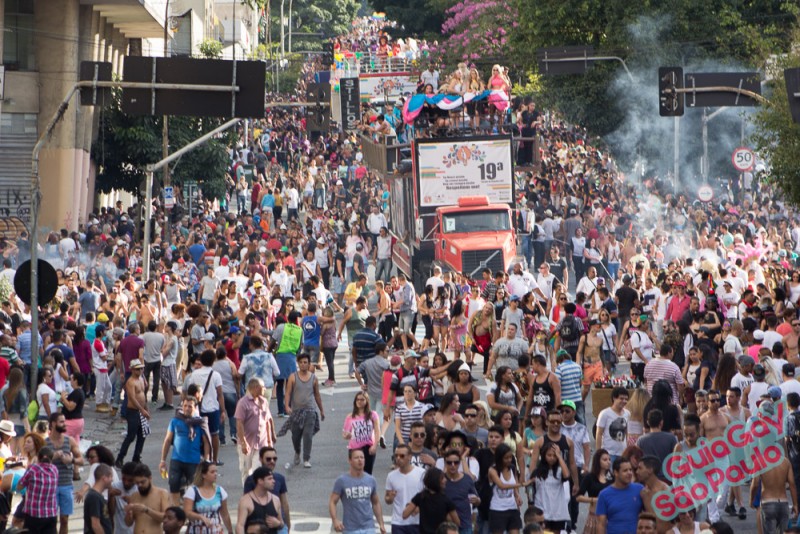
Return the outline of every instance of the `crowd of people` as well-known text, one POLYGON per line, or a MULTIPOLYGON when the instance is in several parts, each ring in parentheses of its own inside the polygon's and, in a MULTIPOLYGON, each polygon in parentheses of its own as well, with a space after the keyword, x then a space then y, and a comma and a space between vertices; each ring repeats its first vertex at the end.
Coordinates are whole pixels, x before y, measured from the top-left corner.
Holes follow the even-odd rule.
MULTIPOLYGON (((420 289, 392 265, 391 190, 363 159, 358 136, 326 133, 311 141, 301 114, 272 108, 231 151, 229 198, 203 203, 190 219, 179 205, 168 214, 157 208, 150 280, 144 279, 142 244, 136 206, 101 207, 76 231, 49 235, 39 253, 57 269, 59 287, 54 301, 41 309, 37 355, 32 349, 30 309, 13 293, 0 305, 0 457, 4 458, 0 520, 35 531, 65 533, 75 502, 83 503, 86 532, 187 532, 287 533, 292 524, 286 477, 277 471, 276 440, 290 433, 295 466, 338 466, 342 459, 313 456, 313 439, 322 427, 340 429, 350 466, 332 488, 328 509, 336 532, 385 532, 382 503, 390 508, 393 533, 510 534, 577 530, 580 507, 587 509, 584 533, 710 532, 726 534, 754 508, 761 533, 782 532, 798 507, 794 481, 800 474, 800 386, 794 374, 800 362, 800 218, 770 187, 749 177, 718 201, 705 204, 666 191, 658 180, 633 183, 578 129, 555 120, 544 121, 532 102, 522 102, 510 119, 539 142, 538 167, 521 173, 517 223, 521 261, 508 272, 484 270, 477 279, 436 268, 420 289), (667 521, 654 515, 652 496, 668 487, 662 461, 673 452, 689 454, 701 441, 723 435, 729 422, 749 420, 763 403, 785 402, 792 413, 785 439, 787 458, 779 467, 667 521), (101 418, 123 417, 128 430, 119 451, 96 445, 81 453, 84 412, 93 408, 101 418), (236 446, 243 493, 232 520, 226 492, 218 482, 221 446, 236 446), (328 420, 320 390, 350 379, 361 386, 344 420, 328 420), (384 449, 393 464, 381 491, 373 473, 377 455, 384 449), (613 384, 629 361, 631 377, 612 389, 607 407, 589 393, 613 384), (164 436, 158 465, 141 454, 153 432, 164 436), (167 429, 151 426, 154 409, 172 414, 167 429), (72 482, 86 462, 89 476, 76 491, 72 482), (151 484, 155 469, 168 481, 168 491, 151 484), (336 372, 335 361, 347 359, 348 373, 336 372), (255 167, 252 182, 243 173, 247 162, 255 167), (35 399, 26 394, 35 375, 35 399), (347 354, 336 350, 346 339, 347 354)), ((1 241, 4 279, 11 281, 30 247, 28 234, 1 241)), ((520 157, 533 160, 533 144, 520 157)))

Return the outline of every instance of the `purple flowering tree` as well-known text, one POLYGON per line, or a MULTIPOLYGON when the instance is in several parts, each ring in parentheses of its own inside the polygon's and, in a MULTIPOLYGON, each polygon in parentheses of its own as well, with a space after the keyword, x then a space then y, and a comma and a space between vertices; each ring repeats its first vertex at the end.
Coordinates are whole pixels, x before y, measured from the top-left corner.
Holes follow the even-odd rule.
POLYGON ((442 33, 444 37, 435 53, 448 67, 453 67, 459 62, 465 62, 483 67, 486 64, 502 58, 514 57, 511 41, 508 34, 518 27, 517 10, 511 2, 497 0, 462 0, 445 11, 446 19, 442 26, 442 33))

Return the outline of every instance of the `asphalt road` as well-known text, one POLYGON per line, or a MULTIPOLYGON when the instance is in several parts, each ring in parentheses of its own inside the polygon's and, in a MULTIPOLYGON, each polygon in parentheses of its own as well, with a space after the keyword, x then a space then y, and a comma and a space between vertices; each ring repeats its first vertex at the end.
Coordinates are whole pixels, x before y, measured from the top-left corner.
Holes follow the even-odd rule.
MULTIPOLYGON (((347 377, 346 344, 342 343, 337 353, 336 368, 337 386, 321 389, 326 415, 320 432, 315 436, 310 469, 291 465, 293 454, 290 435, 278 439, 277 448, 279 457, 278 470, 286 475, 292 511, 293 529, 302 532, 332 532, 332 527, 327 508, 328 498, 336 477, 348 469, 346 443, 340 435, 344 419, 352 404, 353 397, 359 386, 347 377)), ((125 423, 117 417, 114 421, 108 414, 97 414, 91 409, 87 409, 85 438, 105 445, 116 452, 124 436, 125 423)), ((235 525, 237 503, 242 493, 236 450, 229 440, 227 445, 221 448, 220 456, 225 465, 220 470, 220 483, 229 494, 229 508, 235 525)), ((153 414, 153 432, 147 439, 143 455, 154 474, 154 484, 166 488, 166 483, 158 474, 158 462, 163 437, 170 418, 170 413, 155 410, 153 414)), ((385 481, 391 466, 390 450, 379 450, 373 474, 377 479, 382 501, 385 481)), ((755 532, 754 513, 749 511, 747 520, 730 519, 731 524, 741 532, 755 532)), ((82 506, 78 505, 75 513, 70 519, 70 532, 82 532, 82 506)), ((586 411, 590 426, 594 423, 590 407, 591 395, 586 411)), ((384 506, 384 515, 387 526, 392 512, 384 506)), ((579 525, 581 531, 586 512, 583 505, 579 525)), ((481 377, 478 387, 486 387, 481 377)), ((277 423, 278 429, 284 420, 278 418, 277 423)), ((277 413, 273 399, 272 411, 277 413)), ((392 429, 386 439, 390 442, 392 429)))

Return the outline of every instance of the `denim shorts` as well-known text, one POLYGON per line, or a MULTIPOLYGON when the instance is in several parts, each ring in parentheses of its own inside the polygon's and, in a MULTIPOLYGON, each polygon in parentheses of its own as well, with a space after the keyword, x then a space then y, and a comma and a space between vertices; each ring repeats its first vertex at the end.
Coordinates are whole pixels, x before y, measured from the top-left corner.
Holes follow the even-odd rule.
POLYGON ((211 435, 215 435, 219 434, 220 421, 220 417, 221 413, 219 409, 211 412, 201 412, 201 416, 207 417, 208 420, 209 432, 211 435))
POLYGON ((73 485, 67 486, 58 486, 57 493, 57 498, 59 510, 59 515, 64 516, 68 516, 74 514, 74 498, 73 485))

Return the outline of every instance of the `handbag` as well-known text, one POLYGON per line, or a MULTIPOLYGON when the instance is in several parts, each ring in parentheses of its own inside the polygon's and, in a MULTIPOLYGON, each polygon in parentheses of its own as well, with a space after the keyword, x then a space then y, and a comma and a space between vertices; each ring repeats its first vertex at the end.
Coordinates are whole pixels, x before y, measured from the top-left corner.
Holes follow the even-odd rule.
POLYGON ((604 329, 601 326, 601 331, 605 340, 606 344, 610 347, 609 352, 611 356, 607 362, 613 365, 618 364, 618 357, 615 350, 613 346, 609 341, 606 334, 604 329))

